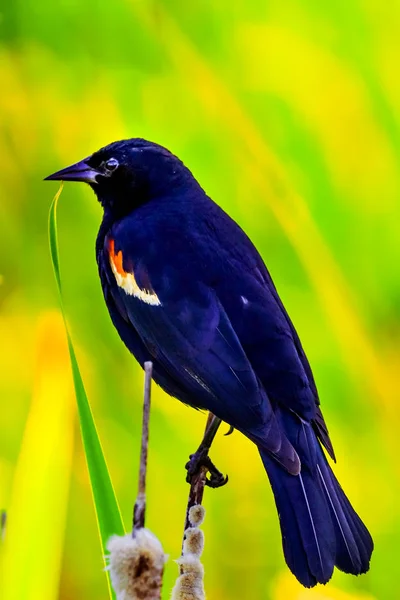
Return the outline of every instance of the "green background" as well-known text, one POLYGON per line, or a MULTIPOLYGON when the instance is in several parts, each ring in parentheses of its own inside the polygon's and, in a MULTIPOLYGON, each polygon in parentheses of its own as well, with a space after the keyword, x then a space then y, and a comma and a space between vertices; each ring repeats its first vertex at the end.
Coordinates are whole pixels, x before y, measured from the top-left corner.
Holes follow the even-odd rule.
MULTIPOLYGON (((32 1, 4 2, 0 9, 0 503, 9 514, 3 565, 5 600, 107 599, 107 590, 89 483, 76 417, 69 365, 48 248, 47 212, 56 187, 41 178, 116 139, 140 136, 163 144, 184 160, 209 194, 244 227, 264 256, 283 300, 297 328, 312 365, 338 459, 335 471, 351 500, 371 530, 376 546, 369 575, 355 579, 337 572, 328 586, 305 592, 284 566, 277 516, 267 480, 254 447, 236 432, 228 439, 219 434, 211 456, 231 480, 224 489, 206 490, 205 553, 207 599, 286 600, 392 600, 400 598, 398 570, 400 526, 398 441, 399 436, 400 302, 400 109, 400 3, 372 0, 321 2, 310 0, 152 2, 141 0, 32 1)), ((136 490, 141 416, 142 374, 112 328, 101 294, 93 247, 102 212, 88 186, 66 185, 58 206, 60 255, 66 309, 83 376, 127 529, 136 490)), ((206 418, 154 389, 149 460, 147 525, 158 535, 170 557, 165 576, 165 599, 176 577, 187 494, 184 465, 200 438, 206 418)))

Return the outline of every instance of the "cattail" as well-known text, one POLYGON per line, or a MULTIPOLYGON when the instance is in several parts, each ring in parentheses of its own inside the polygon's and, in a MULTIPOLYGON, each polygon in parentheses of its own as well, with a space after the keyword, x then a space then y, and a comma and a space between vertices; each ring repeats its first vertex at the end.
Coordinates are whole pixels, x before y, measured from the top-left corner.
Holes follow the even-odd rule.
POLYGON ((203 523, 205 516, 205 511, 204 507, 200 504, 196 504, 196 505, 190 507, 188 516, 190 524, 194 527, 198 527, 203 523))
POLYGON ((204 533, 197 527, 203 523, 205 513, 205 509, 200 505, 195 505, 190 508, 188 515, 188 519, 191 526, 185 530, 183 548, 181 557, 176 561, 180 568, 181 573, 176 582, 172 591, 171 600, 205 600, 204 581, 204 568, 200 560, 201 555, 204 547, 204 533))
POLYGON ((118 600, 159 600, 161 596, 162 578, 166 557, 163 551, 161 544, 154 534, 147 529, 143 528, 135 531, 135 538, 130 534, 123 536, 112 536, 108 542, 107 548, 110 553, 108 557, 109 563, 108 568, 112 585, 118 600))
POLYGON ((185 538, 183 544, 183 554, 193 554, 200 557, 203 551, 204 545, 204 532, 196 527, 194 528, 191 527, 185 530, 185 538))
POLYGON ((162 580, 166 558, 160 542, 153 533, 144 527, 146 503, 146 480, 151 392, 152 363, 147 361, 144 365, 145 371, 145 382, 143 412, 142 435, 140 462, 138 495, 134 506, 133 525, 133 533, 122 536, 112 535, 107 544, 107 549, 110 553, 107 558, 109 562, 107 568, 110 573, 111 582, 118 600, 159 600, 161 596, 162 580))

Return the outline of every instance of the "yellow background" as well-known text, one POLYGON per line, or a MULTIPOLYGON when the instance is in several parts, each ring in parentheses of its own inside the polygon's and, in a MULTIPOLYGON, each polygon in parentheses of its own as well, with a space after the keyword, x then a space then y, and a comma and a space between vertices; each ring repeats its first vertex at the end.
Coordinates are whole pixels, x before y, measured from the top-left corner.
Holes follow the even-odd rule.
MULTIPOLYGON (((357 579, 337 572, 329 585, 306 592, 284 567, 276 509, 256 449, 236 432, 226 439, 220 434, 211 455, 231 480, 223 490, 206 490, 205 552, 206 586, 208 600, 393 600, 399 598, 400 520, 399 486, 400 252, 400 3, 375 0, 274 0, 198 1, 98 0, 72 1, 29 0, 3 3, 0 14, 0 507, 9 510, 7 542, 12 550, 3 562, 4 600, 106 599, 107 592, 88 478, 75 411, 69 364, 48 250, 47 213, 56 185, 42 182, 42 178, 116 139, 141 136, 165 145, 186 162, 209 194, 241 224, 260 250, 299 333, 313 368, 338 460, 335 471, 356 509, 371 529, 376 545, 370 573, 357 579)), ((102 212, 88 186, 66 184, 59 206, 60 257, 66 308, 78 357, 125 522, 129 528, 137 481, 142 389, 142 373, 120 341, 109 320, 97 276, 93 245, 102 212)), ((184 464, 200 439, 205 417, 154 389, 149 462, 147 525, 158 535, 171 559, 179 556, 187 493, 184 464)), ((178 569, 170 559, 165 576, 164 599, 168 596, 178 569)))

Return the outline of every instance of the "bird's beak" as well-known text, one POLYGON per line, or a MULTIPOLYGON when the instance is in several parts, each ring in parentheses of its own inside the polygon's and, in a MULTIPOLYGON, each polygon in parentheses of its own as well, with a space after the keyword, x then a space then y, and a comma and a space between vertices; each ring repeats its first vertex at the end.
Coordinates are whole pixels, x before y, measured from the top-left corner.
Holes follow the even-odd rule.
POLYGON ((90 157, 74 164, 54 173, 46 177, 45 180, 51 180, 74 181, 90 183, 97 183, 96 176, 101 175, 100 171, 97 171, 88 165, 86 161, 88 161, 90 157))

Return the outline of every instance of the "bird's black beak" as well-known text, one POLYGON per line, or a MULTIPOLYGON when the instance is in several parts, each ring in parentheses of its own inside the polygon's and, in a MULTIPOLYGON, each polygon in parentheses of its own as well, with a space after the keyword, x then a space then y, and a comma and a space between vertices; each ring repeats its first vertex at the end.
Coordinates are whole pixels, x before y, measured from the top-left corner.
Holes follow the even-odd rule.
POLYGON ((101 175, 100 171, 97 171, 88 165, 86 161, 88 161, 90 157, 83 160, 65 168, 50 175, 45 178, 45 180, 51 180, 74 181, 90 183, 97 183, 96 176, 101 175))

